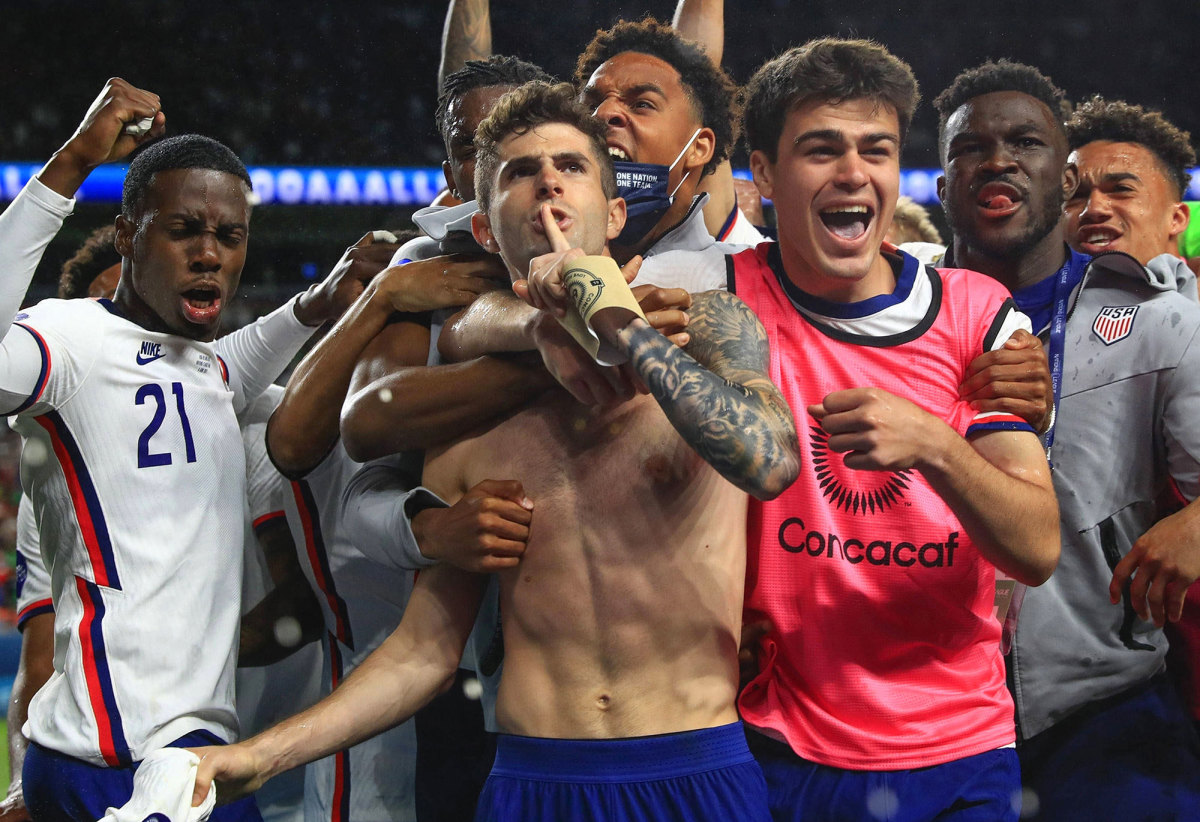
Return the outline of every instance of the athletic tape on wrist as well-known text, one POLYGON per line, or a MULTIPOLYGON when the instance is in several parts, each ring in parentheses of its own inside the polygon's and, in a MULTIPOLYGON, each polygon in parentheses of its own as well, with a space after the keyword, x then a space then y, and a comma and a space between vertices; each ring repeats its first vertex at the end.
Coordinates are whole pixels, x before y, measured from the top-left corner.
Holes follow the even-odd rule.
POLYGON ((617 307, 627 309, 645 320, 645 316, 627 283, 620 268, 612 258, 601 256, 584 256, 571 261, 562 278, 563 282, 576 308, 557 320, 599 365, 618 365, 626 361, 627 357, 598 336, 591 326, 591 320, 600 310, 617 307))

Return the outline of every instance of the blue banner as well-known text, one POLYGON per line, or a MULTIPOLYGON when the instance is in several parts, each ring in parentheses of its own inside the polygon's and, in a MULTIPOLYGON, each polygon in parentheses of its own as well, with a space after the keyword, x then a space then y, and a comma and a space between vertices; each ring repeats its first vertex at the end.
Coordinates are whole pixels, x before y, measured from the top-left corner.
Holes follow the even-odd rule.
MULTIPOLYGON (((441 168, 397 167, 393 168, 284 166, 263 166, 249 168, 257 204, 266 205, 329 205, 421 207, 430 203, 445 184, 441 168)), ((127 166, 107 165, 94 170, 76 195, 79 202, 119 203, 127 166)), ((923 205, 937 205, 936 180, 940 173, 939 169, 902 169, 901 174, 900 193, 923 205)), ((10 201, 40 168, 40 164, 8 163, 0 165, 0 200, 10 201)), ((1193 169, 1191 183, 1186 198, 1200 201, 1200 169, 1193 169)), ((749 179, 747 170, 736 170, 735 175, 749 179)))

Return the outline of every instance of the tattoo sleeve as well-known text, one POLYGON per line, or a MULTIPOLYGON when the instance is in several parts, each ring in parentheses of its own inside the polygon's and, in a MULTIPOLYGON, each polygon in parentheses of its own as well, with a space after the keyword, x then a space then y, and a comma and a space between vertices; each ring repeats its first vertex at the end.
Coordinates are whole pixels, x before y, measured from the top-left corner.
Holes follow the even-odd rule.
POLYGON ((443 32, 441 64, 439 68, 438 89, 442 89, 446 76, 462 68, 468 60, 487 60, 492 54, 492 44, 489 0, 450 0, 443 32))
POLYGON ((716 470, 740 488, 761 499, 773 498, 789 486, 799 472, 798 440, 792 411, 768 375, 769 351, 764 329, 748 307, 737 297, 717 291, 696 295, 689 310, 691 343, 682 351, 641 319, 633 320, 618 336, 627 344, 631 364, 682 436, 716 470))

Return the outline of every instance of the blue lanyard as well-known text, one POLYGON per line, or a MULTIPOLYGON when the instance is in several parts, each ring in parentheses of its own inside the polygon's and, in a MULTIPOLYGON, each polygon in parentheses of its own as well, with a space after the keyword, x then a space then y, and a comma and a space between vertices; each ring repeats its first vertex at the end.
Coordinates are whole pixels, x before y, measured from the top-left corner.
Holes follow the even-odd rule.
POLYGON ((1072 290, 1072 264, 1075 256, 1069 253, 1068 258, 1056 275, 1052 318, 1049 327, 1049 366, 1051 375, 1055 417, 1045 436, 1044 441, 1047 458, 1053 469, 1053 464, 1050 459, 1057 423, 1057 416, 1060 404, 1065 345, 1065 335, 1069 301, 1072 290))

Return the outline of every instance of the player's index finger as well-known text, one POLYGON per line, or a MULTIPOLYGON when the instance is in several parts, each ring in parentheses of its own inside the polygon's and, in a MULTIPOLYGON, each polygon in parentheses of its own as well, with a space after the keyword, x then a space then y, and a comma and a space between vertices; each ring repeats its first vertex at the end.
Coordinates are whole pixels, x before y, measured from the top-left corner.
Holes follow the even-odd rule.
POLYGON ((541 208, 541 216, 544 229, 547 236, 550 242, 551 250, 558 252, 562 252, 570 250, 571 246, 557 225, 549 205, 544 203, 541 208))

